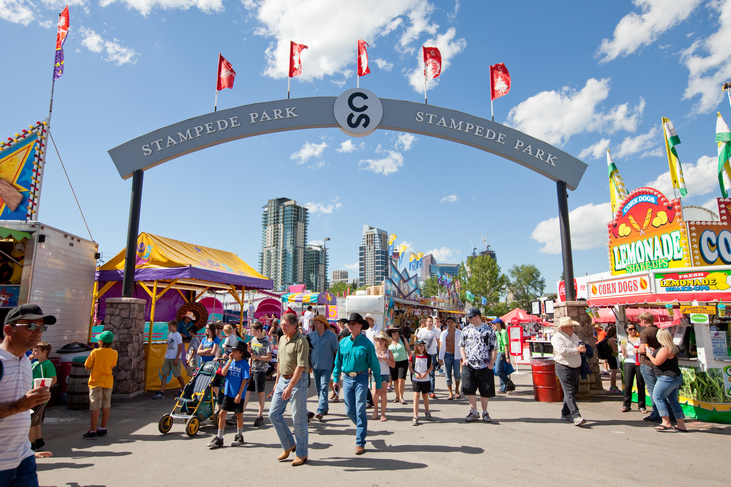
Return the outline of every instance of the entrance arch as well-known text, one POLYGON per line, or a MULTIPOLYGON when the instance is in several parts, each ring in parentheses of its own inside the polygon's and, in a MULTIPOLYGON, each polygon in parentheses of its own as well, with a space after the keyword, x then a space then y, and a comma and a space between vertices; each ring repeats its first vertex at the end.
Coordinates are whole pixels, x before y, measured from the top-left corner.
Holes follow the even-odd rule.
MULTIPOLYGON (((144 171, 187 154, 220 144, 244 138, 284 131, 318 128, 339 128, 348 135, 356 137, 366 136, 378 129, 406 132, 447 140, 488 152, 521 165, 556 182, 561 234, 565 282, 573 282, 573 269, 566 189, 576 189, 587 167, 585 163, 555 147, 531 136, 495 122, 451 109, 401 100, 381 99, 368 90, 353 87, 337 97, 314 97, 279 100, 246 105, 206 114, 166 126, 131 140, 108 151, 122 179, 133 178, 133 182, 124 279, 124 296, 132 296, 135 247, 138 235, 143 175, 144 171)), ((575 300, 575 293, 572 286, 567 286, 567 301, 575 300)))

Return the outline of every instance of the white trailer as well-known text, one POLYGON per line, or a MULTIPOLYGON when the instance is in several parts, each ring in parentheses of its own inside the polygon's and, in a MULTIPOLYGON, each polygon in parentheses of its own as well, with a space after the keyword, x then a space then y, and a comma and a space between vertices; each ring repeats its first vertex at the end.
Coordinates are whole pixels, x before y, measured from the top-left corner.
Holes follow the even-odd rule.
POLYGON ((0 319, 4 320, 5 314, 16 305, 31 302, 39 305, 44 313, 55 315, 58 321, 43 334, 43 340, 51 343, 54 351, 66 344, 73 342, 88 343, 88 337, 95 278, 95 270, 98 257, 98 244, 36 221, 23 221, 0 220, 0 227, 13 231, 0 240, 0 248, 4 262, 19 271, 22 267, 19 282, 0 284, 0 288, 5 291, 6 299, 0 300, 0 319), (22 256, 19 243, 24 245, 22 256))

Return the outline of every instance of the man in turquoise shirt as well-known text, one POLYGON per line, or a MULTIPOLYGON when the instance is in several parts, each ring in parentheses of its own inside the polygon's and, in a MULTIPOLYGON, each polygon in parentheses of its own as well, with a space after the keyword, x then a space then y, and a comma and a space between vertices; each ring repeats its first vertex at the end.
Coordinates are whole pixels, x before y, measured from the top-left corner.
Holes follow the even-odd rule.
POLYGON ((344 374, 342 389, 347 414, 356 427, 356 444, 355 455, 362 455, 365 451, 365 442, 367 431, 367 415, 366 408, 368 388, 368 376, 369 369, 376 371, 373 375, 376 382, 376 388, 380 389, 381 383, 380 367, 373 343, 360 332, 369 328, 369 324, 357 313, 351 313, 347 326, 351 333, 350 337, 342 339, 339 344, 333 371, 333 382, 337 384, 341 374, 344 374))

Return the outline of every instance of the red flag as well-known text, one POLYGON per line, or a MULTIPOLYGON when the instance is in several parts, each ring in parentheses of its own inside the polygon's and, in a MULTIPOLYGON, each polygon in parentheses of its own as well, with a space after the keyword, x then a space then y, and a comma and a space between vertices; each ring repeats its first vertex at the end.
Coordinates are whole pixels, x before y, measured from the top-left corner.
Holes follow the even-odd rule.
POLYGON ((296 43, 292 41, 290 43, 289 78, 300 75, 302 73, 301 54, 303 50, 308 48, 308 46, 296 43))
POLYGON ((57 50, 62 48, 64 43, 67 36, 69 25, 69 11, 67 5, 62 12, 59 17, 57 32, 57 36, 56 47, 57 50))
POLYGON ((370 47, 366 42, 362 40, 358 40, 358 66, 357 68, 358 72, 358 76, 364 76, 370 73, 370 70, 368 66, 368 56, 366 47, 370 47))
POLYGON ((218 73, 217 82, 217 91, 220 91, 225 88, 233 88, 236 73, 233 68, 231 64, 219 53, 218 73))
POLYGON ((438 78, 441 72, 442 58, 439 49, 435 47, 428 47, 424 46, 423 48, 424 72, 427 79, 438 78))
POLYGON ((507 69, 503 63, 500 63, 490 66, 491 92, 491 100, 493 100, 509 93, 511 83, 511 79, 507 69))

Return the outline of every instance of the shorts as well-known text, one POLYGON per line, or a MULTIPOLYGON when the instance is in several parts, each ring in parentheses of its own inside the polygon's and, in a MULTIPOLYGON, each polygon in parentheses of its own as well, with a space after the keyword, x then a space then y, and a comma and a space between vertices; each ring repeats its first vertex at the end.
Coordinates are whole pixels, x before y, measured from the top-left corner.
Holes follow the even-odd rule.
POLYGON ((242 414, 244 409, 244 404, 245 400, 242 396, 241 402, 237 404, 234 397, 229 397, 231 396, 224 395, 221 407, 222 411, 234 412, 236 414, 242 414))
POLYGON ((618 361, 617 357, 609 357, 611 358, 607 359, 607 363, 609 367, 610 370, 617 370, 618 368, 618 361))
POLYGON ((408 360, 399 361, 395 362, 395 367, 390 369, 391 376, 391 380, 406 379, 408 371, 408 360))
POLYGON ((258 393, 265 392, 266 384, 266 371, 252 371, 250 377, 248 389, 251 393, 258 393))
POLYGON ((162 368, 161 375, 165 379, 172 370, 173 377, 178 377, 182 376, 182 361, 178 358, 178 365, 173 365, 173 360, 176 359, 171 359, 165 358, 162 368))
POLYGON ((415 393, 427 394, 431 392, 431 384, 430 380, 424 381, 412 381, 412 388, 415 393))
POLYGON ((481 369, 477 369, 465 364, 462 368, 462 393, 465 395, 475 395, 478 389, 481 397, 486 398, 495 397, 494 373, 492 368, 486 367, 481 369))
POLYGON ((382 381, 382 387, 386 387, 387 386, 389 381, 390 381, 390 374, 383 374, 381 375, 382 381))
POLYGON ((90 405, 89 410, 98 410, 104 408, 110 408, 111 404, 112 388, 94 387, 89 390, 90 405))
POLYGON ((31 417, 31 427, 38 426, 42 424, 45 415, 45 411, 47 403, 42 404, 34 407, 31 417))

